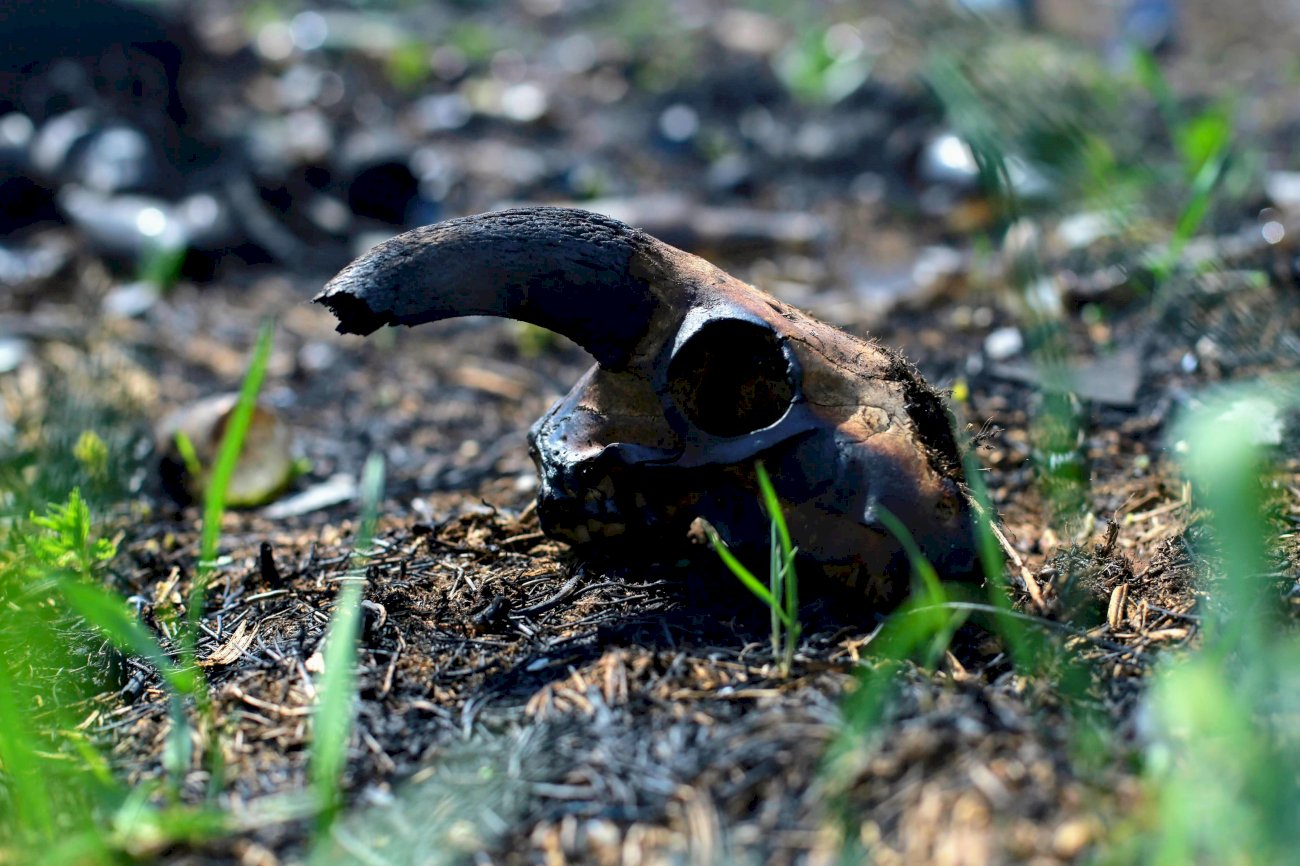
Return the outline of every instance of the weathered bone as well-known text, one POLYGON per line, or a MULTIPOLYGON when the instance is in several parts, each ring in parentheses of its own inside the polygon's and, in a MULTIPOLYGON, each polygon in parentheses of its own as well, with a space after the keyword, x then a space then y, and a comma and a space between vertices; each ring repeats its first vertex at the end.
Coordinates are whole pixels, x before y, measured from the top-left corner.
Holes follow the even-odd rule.
POLYGON ((797 546, 829 574, 883 601, 896 600, 906 588, 909 565, 901 545, 878 516, 883 508, 901 519, 939 572, 957 578, 974 571, 973 534, 959 456, 942 400, 903 358, 822 323, 690 255, 616 221, 583 211, 555 208, 525 208, 460 219, 411 231, 374 248, 334 278, 316 299, 334 311, 343 332, 367 334, 384 324, 412 324, 483 313, 528 321, 565 334, 590 351, 598 363, 529 432, 541 480, 537 511, 545 532, 578 545, 618 552, 658 549, 683 539, 693 518, 705 517, 732 545, 757 551, 768 545, 768 523, 759 506, 752 462, 761 457, 770 470, 797 546))

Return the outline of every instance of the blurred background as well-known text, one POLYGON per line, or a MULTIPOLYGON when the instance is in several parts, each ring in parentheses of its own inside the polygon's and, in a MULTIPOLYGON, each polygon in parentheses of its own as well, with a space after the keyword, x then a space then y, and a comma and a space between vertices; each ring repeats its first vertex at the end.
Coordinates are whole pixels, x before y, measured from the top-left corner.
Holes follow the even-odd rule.
MULTIPOLYGON (((38 0, 12 6, 0 21, 0 281, 10 306, 77 256, 98 256, 115 274, 162 283, 234 278, 250 266, 273 264, 302 276, 327 274, 377 239, 408 227, 521 202, 573 203, 608 212, 690 249, 751 259, 775 250, 810 254, 794 273, 770 274, 794 293, 814 293, 823 307, 891 303, 897 296, 936 289, 935 276, 958 267, 949 253, 922 250, 976 236, 993 240, 1023 213, 1068 216, 1104 211, 1125 227, 1176 216, 1186 190, 1162 174, 1186 169, 1133 52, 1150 56, 1173 90, 1213 100, 1236 96, 1232 120, 1252 144, 1228 181, 1236 203, 1263 191, 1260 167, 1284 163, 1297 108, 1288 94, 1300 72, 1292 52, 1300 15, 1294 3, 1157 0, 991 0, 854 3, 571 2, 567 0, 421 3, 161 2, 38 0)), ((148 301, 139 291, 113 299, 124 310, 148 301)), ((1102 230, 1087 219, 1066 225, 1084 236, 1102 230)))

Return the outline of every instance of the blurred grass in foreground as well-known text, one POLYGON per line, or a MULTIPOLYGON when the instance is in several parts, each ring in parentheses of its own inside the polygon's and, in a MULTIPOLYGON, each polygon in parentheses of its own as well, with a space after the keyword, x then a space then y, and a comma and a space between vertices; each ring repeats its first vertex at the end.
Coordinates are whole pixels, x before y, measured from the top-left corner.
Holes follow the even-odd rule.
POLYGON ((1276 483, 1264 446, 1259 443, 1259 420, 1232 410, 1246 400, 1294 411, 1295 406, 1278 406, 1279 389, 1240 386, 1221 390, 1183 421, 1175 436, 1186 449, 1185 465, 1210 538, 1205 577, 1211 603, 1202 606, 1204 642, 1194 654, 1166 659, 1150 688, 1145 705, 1144 775, 1150 792, 1146 808, 1101 862, 1120 864, 1294 864, 1300 824, 1300 636, 1285 627, 1270 542, 1278 534, 1268 523, 1266 504, 1276 483))
MULTIPOLYGON (((116 554, 116 543, 95 536, 90 508, 75 486, 63 502, 49 501, 43 512, 9 513, 0 517, 5 533, 0 553, 0 797, 0 845, 0 862, 113 863, 121 854, 142 855, 179 841, 195 841, 228 831, 228 817, 214 807, 179 805, 195 742, 206 743, 205 762, 213 795, 223 785, 217 730, 195 652, 205 588, 217 546, 227 483, 236 463, 269 360, 273 328, 268 322, 260 331, 238 401, 224 433, 207 494, 200 557, 175 660, 122 597, 107 587, 103 568, 116 554), (167 783, 131 786, 113 772, 97 744, 83 732, 98 714, 96 695, 121 686, 122 667, 128 658, 143 659, 160 675, 167 698, 170 726, 162 757, 167 783), (193 703, 201 723, 197 729, 191 724, 186 703, 193 703)), ((57 455, 92 482, 102 476, 111 458, 105 441, 91 430, 81 434, 70 454, 57 455)), ((24 500, 12 495, 3 500, 11 508, 24 500)))

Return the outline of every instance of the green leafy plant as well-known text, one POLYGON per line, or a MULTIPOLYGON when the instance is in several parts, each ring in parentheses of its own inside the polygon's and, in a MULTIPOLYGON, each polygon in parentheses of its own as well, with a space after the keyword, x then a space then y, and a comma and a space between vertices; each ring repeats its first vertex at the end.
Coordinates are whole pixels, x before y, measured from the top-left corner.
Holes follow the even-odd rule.
POLYGON ((849 95, 869 77, 876 58, 865 48, 855 29, 846 23, 824 28, 818 27, 809 29, 790 41, 774 60, 774 68, 782 82, 797 99, 812 104, 834 104, 849 95))
POLYGON ((75 487, 63 503, 53 503, 12 527, 0 565, 0 590, 8 601, 0 615, 0 770, 12 796, 13 810, 0 809, 0 861, 11 855, 19 862, 114 862, 118 852, 140 848, 146 837, 193 838, 199 826, 217 826, 205 810, 153 805, 158 786, 129 787, 120 780, 70 716, 86 686, 66 670, 74 657, 67 646, 81 630, 96 634, 122 653, 144 659, 161 674, 168 698, 171 727, 163 755, 173 800, 189 764, 192 735, 182 699, 196 695, 203 685, 194 668, 179 667, 121 598, 103 585, 102 567, 117 554, 114 542, 97 536, 89 506, 75 487), (31 668, 38 661, 51 669, 46 674, 31 668))
POLYGON ((98 565, 111 559, 116 555, 116 545, 109 540, 92 538, 90 511, 78 488, 73 488, 64 504, 50 503, 44 515, 30 514, 30 523, 37 531, 24 537, 23 541, 28 551, 38 562, 52 572, 69 571, 80 577, 91 578, 98 565))
POLYGON ((166 293, 173 289, 179 280, 188 254, 188 246, 184 243, 170 245, 160 244, 149 247, 141 253, 137 268, 139 280, 161 293, 166 293))
POLYGON ((97 480, 102 479, 107 472, 109 460, 109 449, 107 444, 101 436, 92 430, 84 430, 73 447, 73 455, 83 472, 92 479, 97 480))
MULTIPOLYGON (((2 517, 6 530, 0 540, 0 659, 0 862, 108 864, 149 855, 178 842, 198 841, 233 831, 240 820, 210 804, 191 806, 179 803, 180 784, 192 765, 192 745, 201 739, 187 715, 187 701, 197 706, 207 741, 211 791, 220 786, 219 750, 205 681, 194 659, 197 623, 202 611, 202 591, 215 559, 224 505, 223 492, 240 452, 269 358, 272 331, 269 323, 262 328, 239 399, 219 449, 205 507, 198 586, 179 636, 179 660, 167 650, 125 601, 105 584, 104 566, 116 556, 116 543, 97 534, 89 505, 77 487, 38 511, 2 517), (169 785, 126 785, 79 728, 78 701, 103 686, 81 681, 75 672, 89 667, 68 648, 78 634, 95 635, 124 655, 139 658, 159 672, 168 701, 170 725, 162 756, 169 785)), ((90 431, 68 450, 84 480, 96 479, 114 459, 109 444, 90 431)), ((311 812, 287 797, 268 806, 268 820, 292 820, 311 812)))
POLYGON ((1168 131, 1188 186, 1187 198, 1177 218, 1171 238, 1165 250, 1152 265, 1157 284, 1166 279, 1173 270, 1187 244, 1200 228, 1209 212, 1213 199, 1226 175, 1231 154, 1234 128, 1230 102, 1222 101, 1191 117, 1185 116, 1155 57, 1149 51, 1137 50, 1134 54, 1134 65, 1139 79, 1155 100, 1168 131))
POLYGON ((385 72, 391 84, 400 91, 411 92, 418 90, 428 79, 431 73, 430 48, 424 40, 411 38, 402 41, 391 49, 385 59, 385 72))
POLYGON ((789 675, 802 628, 798 616, 798 590, 795 563, 798 551, 794 546, 774 487, 762 461, 756 461, 755 470, 762 500, 770 520, 770 552, 768 582, 765 586, 731 551, 715 530, 710 527, 708 533, 711 544, 726 566, 746 588, 768 607, 771 617, 771 641, 773 653, 780 659, 781 676, 789 675))

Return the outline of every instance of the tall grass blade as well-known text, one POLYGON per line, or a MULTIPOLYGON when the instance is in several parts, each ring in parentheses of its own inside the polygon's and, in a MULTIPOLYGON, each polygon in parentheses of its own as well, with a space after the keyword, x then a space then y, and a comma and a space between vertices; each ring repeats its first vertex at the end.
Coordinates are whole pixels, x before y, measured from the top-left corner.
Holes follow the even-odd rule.
POLYGON ((1245 400, 1267 400, 1278 392, 1238 388, 1204 401, 1204 408, 1182 424, 1177 435, 1187 445, 1185 466, 1212 540, 1211 566, 1218 575, 1213 587, 1218 603, 1205 609, 1203 647, 1191 657, 1167 663, 1155 678, 1148 703, 1151 733, 1147 741, 1145 771, 1154 803, 1149 824, 1110 861, 1177 866, 1184 863, 1293 863, 1294 841, 1300 826, 1300 792, 1295 775, 1300 753, 1293 726, 1300 689, 1300 642, 1281 633, 1277 589, 1268 577, 1270 527, 1264 517, 1266 465, 1251 413, 1231 410, 1245 400))
POLYGON ((715 530, 708 526, 708 537, 723 563, 751 593, 769 608, 771 622, 770 636, 773 652, 780 660, 781 676, 788 676, 801 632, 798 616, 799 608, 795 561, 797 554, 773 484, 762 462, 757 460, 755 467, 761 502, 770 519, 768 585, 764 586, 731 552, 715 530))
POLYGON ((313 738, 310 759, 310 782, 319 811, 316 826, 318 840, 327 833, 342 805, 341 783, 353 721, 353 702, 356 686, 356 663, 362 592, 365 581, 365 557, 372 540, 384 483, 384 462, 378 455, 371 455, 365 466, 362 483, 362 518, 356 541, 356 553, 361 561, 350 572, 339 593, 323 651, 324 671, 319 688, 319 699, 313 718, 313 738))
POLYGON ((229 483, 238 462, 268 366, 274 335, 274 323, 268 320, 260 328, 251 360, 236 403, 227 423, 208 482, 205 496, 198 568, 187 606, 184 650, 188 660, 193 660, 199 622, 202 615, 211 568, 216 556, 229 483))
MULTIPOLYGON (((1252 403, 1249 389, 1239 389, 1223 402, 1208 401, 1205 411, 1181 431, 1188 444, 1186 466, 1192 480, 1196 500, 1205 508, 1210 532, 1218 546, 1223 578, 1215 588, 1223 595, 1222 614, 1206 618, 1206 648, 1222 655, 1235 651, 1262 652, 1268 647, 1254 645, 1265 639, 1276 624, 1266 597, 1267 582, 1259 578, 1267 569, 1267 546, 1268 530, 1263 518, 1263 478, 1267 467, 1248 417, 1233 406, 1252 403)), ((1258 398, 1262 405, 1269 405, 1269 393, 1261 393, 1258 398)))
POLYGON ((1040 636, 1030 634, 1012 614, 1011 592, 1005 574, 1005 561, 992 524, 995 514, 978 460, 973 453, 967 453, 965 459, 966 481, 974 506, 977 549, 986 584, 986 594, 990 604, 1001 612, 993 617, 993 627, 1005 642, 1015 666, 1021 673, 1028 673, 1040 667, 1045 660, 1046 649, 1040 636))
POLYGON ((181 668, 174 664, 151 634, 139 621, 119 596, 102 587, 66 577, 60 581, 60 590, 69 607, 97 630, 121 651, 147 660, 160 673, 168 689, 169 716, 172 721, 164 754, 164 762, 174 783, 179 784, 192 759, 192 743, 190 726, 184 711, 182 696, 195 696, 201 691, 201 683, 193 668, 181 668))
POLYGON ((9 790, 8 797, 14 811, 12 815, 6 816, 0 826, 8 825, 26 830, 41 838, 48 839, 54 835, 55 808, 35 745, 39 740, 29 726, 20 708, 23 702, 5 664, 0 664, 0 764, 9 790))
MULTIPOLYGON (((784 574, 782 550, 780 546, 776 521, 770 522, 769 554, 769 590, 773 601, 784 598, 783 583, 784 574)), ((780 654, 783 629, 778 603, 770 605, 770 631, 773 655, 780 654)))
POLYGON ((777 612, 783 623, 785 622, 784 612, 780 610, 780 606, 768 587, 755 577, 751 571, 738 560, 715 530, 710 529, 708 535, 713 548, 728 569, 741 581, 743 585, 763 603, 773 610, 777 612))
POLYGON ((928 668, 937 663, 947 649, 956 630, 965 620, 965 614, 945 607, 948 598, 937 572, 916 543, 909 529, 897 516, 881 505, 876 505, 877 517, 895 537, 903 547, 918 583, 907 606, 915 616, 895 616, 891 619, 898 636, 907 647, 917 647, 929 642, 925 663, 928 668), (907 634, 914 629, 918 632, 914 635, 907 634))
MULTIPOLYGON (((776 604, 785 614, 780 618, 785 626, 783 641, 784 645, 782 669, 785 674, 789 672, 801 632, 798 616, 799 608, 797 578, 795 567, 796 553, 784 514, 771 479, 762 461, 755 462, 755 470, 765 508, 772 525, 771 550, 771 593, 776 604)), ((782 643, 774 629, 774 643, 782 643)))
POLYGON ((762 461, 756 461, 755 468, 756 474, 765 508, 771 521, 776 528, 782 552, 787 556, 791 553, 793 546, 787 523, 773 484, 769 475, 762 461))
POLYGON ((1182 113, 1173 90, 1159 65, 1159 61, 1150 50, 1136 46, 1132 52, 1133 67, 1139 82, 1151 95, 1171 137, 1176 138, 1178 131, 1183 125, 1182 113))

